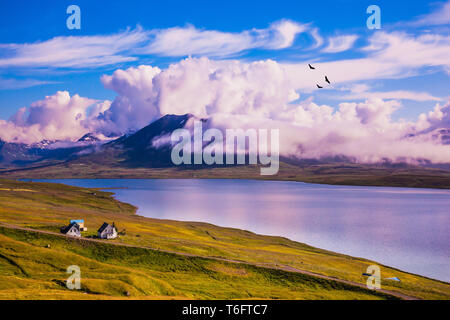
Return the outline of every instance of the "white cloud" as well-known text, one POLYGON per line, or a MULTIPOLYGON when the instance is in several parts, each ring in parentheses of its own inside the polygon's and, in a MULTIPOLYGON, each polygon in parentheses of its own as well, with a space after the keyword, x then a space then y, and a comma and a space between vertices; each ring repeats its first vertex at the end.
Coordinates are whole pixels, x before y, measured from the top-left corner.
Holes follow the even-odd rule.
POLYGON ((57 83, 53 81, 45 81, 34 79, 22 79, 6 78, 0 77, 0 90, 22 89, 41 85, 52 84, 57 83))
POLYGON ((323 78, 325 72, 331 80, 341 84, 348 82, 352 82, 373 79, 396 79, 410 77, 420 73, 421 68, 428 67, 440 68, 443 70, 450 70, 450 36, 436 35, 427 34, 414 36, 401 32, 394 32, 390 33, 382 31, 378 31, 369 40, 369 45, 364 48, 364 52, 368 53, 366 58, 348 59, 325 62, 315 62, 314 64, 320 72, 310 73, 308 78, 305 77, 305 67, 306 63, 292 63, 284 65, 291 78, 292 82, 296 83, 297 88, 313 88, 318 80, 317 77, 323 78))
POLYGON ((296 35, 300 33, 309 30, 307 26, 288 20, 282 20, 271 24, 267 29, 257 29, 247 30, 237 33, 224 32, 212 30, 202 30, 190 25, 184 27, 180 27, 158 30, 153 30, 151 33, 153 38, 148 45, 137 52, 141 53, 162 55, 163 56, 177 56, 200 55, 223 57, 239 53, 245 50, 257 48, 262 48, 276 50, 283 49, 289 47, 293 44, 296 35))
POLYGON ((156 67, 142 65, 136 68, 130 68, 126 70, 117 70, 110 76, 105 75, 100 79, 106 88, 113 90, 118 93, 118 97, 113 101, 110 107, 97 120, 96 126, 106 134, 117 133, 124 133, 130 130, 140 129, 159 116, 158 101, 161 99, 160 94, 156 80, 156 76, 160 74, 161 70, 156 67))
POLYGON ((79 138, 90 131, 89 124, 89 120, 98 116, 98 113, 92 113, 89 117, 86 110, 98 101, 74 95, 71 97, 67 91, 59 91, 54 95, 45 97, 45 99, 32 103, 29 108, 21 108, 16 114, 11 117, 10 121, 0 120, 0 139, 7 141, 14 141, 28 143, 38 142, 44 139, 53 140, 75 140, 79 138))
POLYGON ((341 90, 345 92, 346 90, 351 92, 341 95, 337 95, 333 98, 340 100, 366 100, 371 98, 390 99, 404 100, 423 101, 442 101, 442 99, 434 96, 426 92, 418 92, 406 90, 384 91, 385 92, 370 91, 371 88, 366 84, 356 84, 350 87, 342 87, 341 90))
POLYGON ((443 105, 437 104, 432 110, 427 113, 423 113, 419 116, 418 127, 421 129, 429 131, 436 129, 445 128, 450 129, 450 101, 443 105))
MULTIPOLYGON (((436 162, 450 162, 450 146, 440 144, 432 139, 420 134, 424 129, 445 124, 450 113, 448 108, 435 109, 432 115, 425 119, 420 119, 416 122, 394 121, 391 116, 402 105, 397 101, 372 97, 361 103, 341 103, 336 111, 332 106, 314 104, 310 99, 297 103, 293 103, 299 96, 295 93, 296 83, 290 81, 289 75, 284 66, 270 60, 251 63, 244 63, 236 61, 213 61, 206 58, 199 59, 186 59, 163 70, 154 69, 149 66, 117 71, 112 75, 104 78, 105 85, 120 93, 110 108, 102 117, 103 121, 102 131, 112 127, 116 129, 134 126, 137 121, 144 125, 165 114, 183 114, 190 113, 200 117, 209 117, 209 126, 221 128, 273 128, 280 129, 280 152, 284 155, 294 155, 306 158, 315 158, 339 155, 344 155, 362 162, 375 162, 384 160, 416 162, 423 158, 436 162), (144 115, 137 120, 136 115, 144 115), (411 135, 421 137, 412 139, 411 135), (131 99, 138 97, 132 104, 131 99), (433 124, 430 119, 439 122, 433 124), (115 122, 119 119, 119 125, 115 122)), ((364 92, 369 87, 358 87, 355 91, 364 92)), ((304 75, 308 74, 305 68, 304 75)))
POLYGON ((318 28, 313 28, 311 31, 311 35, 315 41, 315 43, 312 47, 312 49, 315 49, 321 47, 324 42, 324 40, 320 34, 318 28))
POLYGON ((246 114, 258 114, 263 117, 270 117, 271 112, 279 112, 279 108, 285 108, 285 102, 296 100, 298 96, 287 81, 287 77, 280 65, 273 61, 260 61, 248 64, 235 61, 215 61, 205 58, 190 58, 171 65, 165 70, 148 66, 142 66, 125 70, 118 70, 111 76, 105 76, 101 79, 105 86, 120 94, 113 102, 110 109, 103 114, 103 130, 119 131, 123 132, 128 129, 139 129, 158 117, 165 114, 180 114, 191 113, 201 116, 207 116, 215 113, 246 114))
POLYGON ((426 92, 418 92, 403 90, 396 90, 398 91, 374 92, 368 92, 361 94, 357 94, 349 95, 341 97, 341 99, 367 99, 371 98, 390 99, 410 100, 417 101, 442 101, 442 99, 434 96, 426 92))
POLYGON ((246 30, 236 33, 198 29, 193 26, 177 27, 165 29, 145 30, 139 26, 134 29, 130 29, 111 35, 79 36, 57 37, 44 41, 20 44, 14 43, 0 44, 0 68, 15 67, 44 68, 92 68, 139 60, 136 56, 152 54, 171 57, 194 55, 217 56, 223 57, 237 54, 246 50, 258 48, 269 50, 279 50, 292 46, 297 34, 309 31, 309 26, 288 20, 281 20, 271 24, 268 28, 246 30))
POLYGON ((450 1, 441 4, 436 10, 429 14, 421 16, 417 20, 412 23, 412 25, 421 26, 427 26, 442 25, 449 24, 450 22, 450 1))
POLYGON ((262 31, 263 37, 268 39, 266 44, 264 46, 268 48, 275 49, 283 49, 292 46, 293 43, 297 34, 308 31, 309 27, 292 21, 286 20, 282 20, 272 24, 268 29, 262 31))
POLYGON ((147 37, 146 32, 139 27, 138 28, 107 36, 80 36, 56 37, 46 41, 40 42, 21 44, 0 44, 0 53, 4 53, 0 59, 0 67, 33 67, 79 68, 85 68, 102 66, 119 63, 138 60, 132 56, 121 54, 143 42, 147 37))
POLYGON ((358 39, 358 35, 340 35, 342 36, 337 36, 328 38, 328 45, 326 48, 322 49, 322 52, 330 53, 334 53, 341 52, 348 50, 353 47, 354 42, 358 39))

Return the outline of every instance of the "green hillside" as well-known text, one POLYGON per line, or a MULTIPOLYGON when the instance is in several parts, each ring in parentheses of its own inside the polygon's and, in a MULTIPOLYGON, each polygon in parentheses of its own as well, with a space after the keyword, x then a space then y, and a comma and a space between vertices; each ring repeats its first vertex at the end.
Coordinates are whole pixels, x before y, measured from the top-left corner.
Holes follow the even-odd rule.
POLYGON ((278 299, 383 299, 392 297, 332 281, 299 274, 241 264, 240 265, 143 249, 99 243, 89 243, 53 236, 14 230, 0 227, 0 299, 98 299, 123 298, 146 299, 247 299, 257 298, 278 299), (81 270, 81 290, 66 290, 66 268, 71 265, 78 265, 81 270))

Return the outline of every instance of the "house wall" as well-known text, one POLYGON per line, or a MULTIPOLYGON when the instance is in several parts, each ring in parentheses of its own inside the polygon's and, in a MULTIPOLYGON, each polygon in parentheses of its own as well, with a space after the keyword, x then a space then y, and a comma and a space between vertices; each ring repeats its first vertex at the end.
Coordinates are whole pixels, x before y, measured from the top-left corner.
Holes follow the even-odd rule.
POLYGON ((67 235, 79 237, 82 236, 74 230, 69 230, 69 232, 67 232, 67 235))
POLYGON ((113 233, 107 235, 108 240, 109 239, 113 239, 117 237, 117 233, 115 229, 113 232, 113 233))
POLYGON ((98 233, 98 237, 104 239, 113 239, 117 238, 117 232, 115 229, 112 233, 108 233, 106 230, 102 233, 98 233))

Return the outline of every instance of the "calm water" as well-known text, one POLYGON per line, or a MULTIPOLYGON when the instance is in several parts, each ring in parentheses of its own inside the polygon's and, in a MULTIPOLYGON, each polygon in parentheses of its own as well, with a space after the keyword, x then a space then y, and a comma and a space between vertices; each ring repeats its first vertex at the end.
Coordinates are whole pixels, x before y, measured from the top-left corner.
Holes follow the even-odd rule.
POLYGON ((147 180, 109 179, 107 180, 45 180, 79 186, 109 188, 124 187, 128 189, 113 190, 117 199, 139 207, 138 214, 148 217, 179 220, 208 222, 216 225, 240 228, 263 234, 283 236, 321 248, 375 260, 404 270, 442 280, 450 281, 450 191, 444 190, 374 187, 332 186, 290 182, 239 180, 147 180))

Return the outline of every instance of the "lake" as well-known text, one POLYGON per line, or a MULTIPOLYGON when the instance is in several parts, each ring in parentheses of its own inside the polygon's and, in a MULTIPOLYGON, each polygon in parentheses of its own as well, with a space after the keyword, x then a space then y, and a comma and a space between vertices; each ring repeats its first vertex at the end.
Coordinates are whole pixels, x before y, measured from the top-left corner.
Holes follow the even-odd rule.
POLYGON ((341 186, 323 185, 293 182, 242 180, 197 180, 193 179, 179 180, 103 179, 94 180, 76 179, 64 179, 62 180, 38 180, 36 181, 58 182, 76 186, 102 188, 127 188, 113 190, 118 200, 138 206, 138 215, 155 218, 207 222, 217 225, 249 230, 261 234, 282 236, 317 247, 354 256, 375 260, 381 263, 414 273, 450 282, 450 190, 376 187, 341 186))

